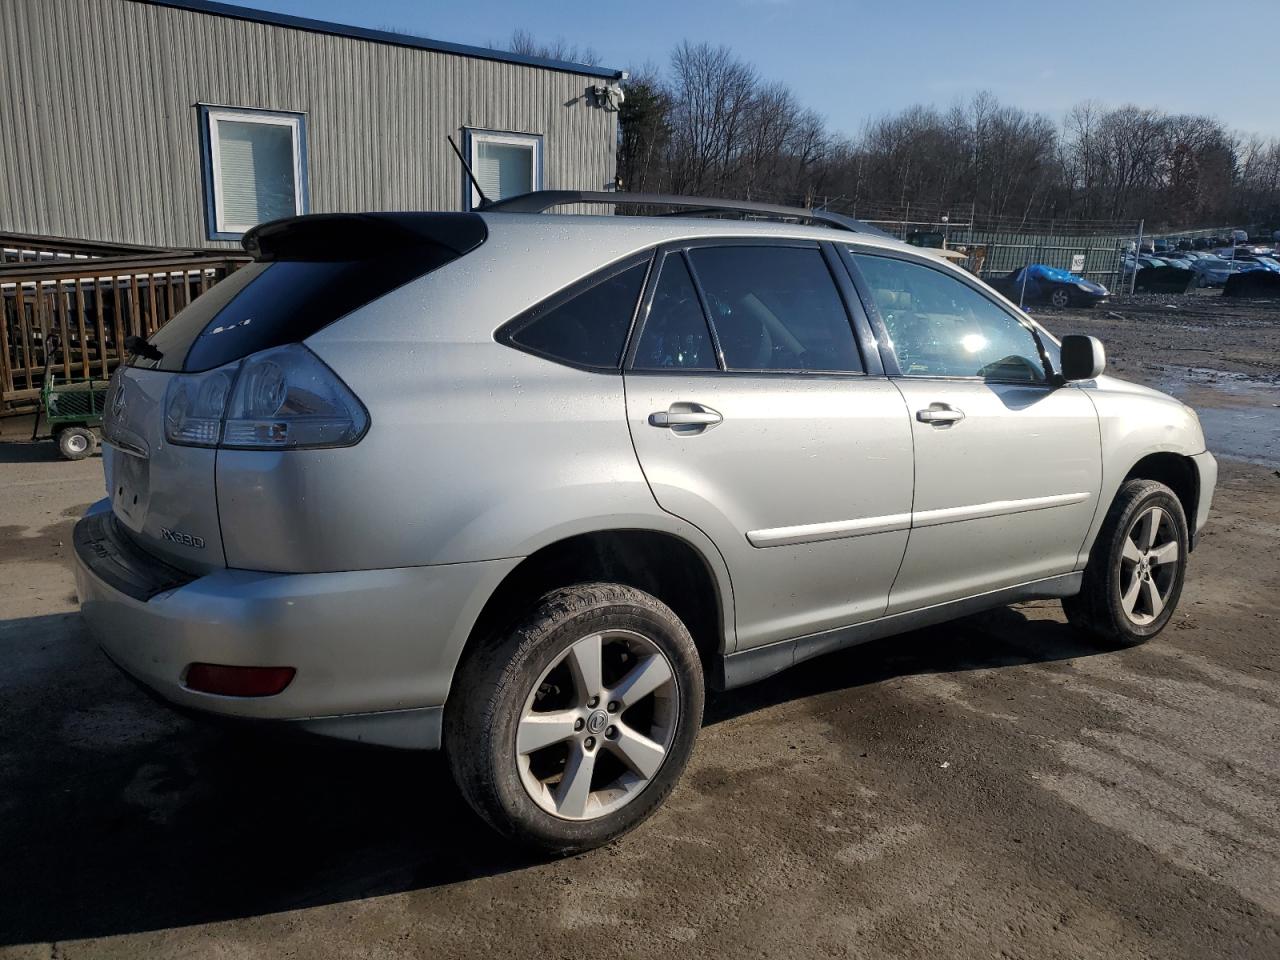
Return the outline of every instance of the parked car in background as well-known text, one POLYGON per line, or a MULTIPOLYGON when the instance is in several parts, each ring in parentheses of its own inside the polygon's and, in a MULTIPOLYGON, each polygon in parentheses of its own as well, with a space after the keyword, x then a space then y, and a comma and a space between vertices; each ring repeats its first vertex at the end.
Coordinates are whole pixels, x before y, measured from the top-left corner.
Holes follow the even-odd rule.
POLYGON ((1214 256, 1202 256, 1191 262, 1191 268, 1196 274, 1196 285, 1202 288, 1223 286, 1228 278, 1236 269, 1230 261, 1214 256))
MULTIPOLYGON (((1175 265, 1164 257, 1138 257, 1137 262, 1137 273, 1132 279, 1134 292, 1180 294, 1188 291, 1197 285, 1197 278, 1189 261, 1181 261, 1181 265, 1175 265)), ((1126 280, 1133 270, 1126 264, 1126 280)))
POLYGON ((1202 237, 1198 237, 1192 240, 1192 248, 1198 251, 1207 250, 1211 246, 1209 238, 1202 237))
POLYGON ((1079 306, 1090 307, 1110 295, 1106 287, 1064 270, 1041 264, 1035 264, 1024 268, 1019 268, 1004 276, 988 279, 990 284, 1014 302, 1029 303, 1046 303, 1056 307, 1079 306))
POLYGON ((1164 259, 1149 255, 1141 255, 1135 258, 1130 254, 1123 259, 1123 268, 1126 275, 1131 274, 1135 268, 1140 271, 1144 269, 1163 268, 1169 266, 1164 259))
POLYGON ((1058 597, 1076 630, 1112 647, 1143 643, 1171 622, 1218 474, 1194 411, 1171 396, 1105 375, 1103 346, 1091 336, 1056 338, 968 272, 861 223, 823 212, 677 197, 664 202, 812 222, 541 214, 552 205, 618 203, 618 194, 548 191, 507 199, 477 213, 337 214, 296 217, 253 228, 244 241, 254 258, 156 332, 115 375, 106 405, 104 459, 107 493, 74 527, 77 588, 87 625, 118 666, 175 707, 391 746, 443 749, 464 797, 498 831, 539 848, 563 854, 605 844, 653 814, 679 780, 701 727, 705 689, 738 687, 825 652, 1024 599, 1058 597))
POLYGON ((1230 256, 1231 251, 1226 251, 1227 256, 1223 257, 1238 265, 1241 270, 1260 270, 1275 271, 1280 270, 1280 262, 1270 256, 1245 252, 1244 248, 1236 248, 1234 257, 1230 256))
POLYGON ((1242 229, 1237 229, 1232 231, 1230 240, 1237 245, 1247 243, 1249 239, 1248 233, 1242 229))

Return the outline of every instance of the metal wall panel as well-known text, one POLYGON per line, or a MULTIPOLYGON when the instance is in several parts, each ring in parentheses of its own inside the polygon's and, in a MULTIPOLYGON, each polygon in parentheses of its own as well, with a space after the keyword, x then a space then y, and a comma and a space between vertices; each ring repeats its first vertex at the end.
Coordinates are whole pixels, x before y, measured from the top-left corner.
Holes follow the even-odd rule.
POLYGON ((171 246, 235 246, 207 240, 198 103, 300 112, 306 114, 311 212, 400 209, 461 209, 462 172, 445 139, 467 126, 541 134, 544 138, 544 185, 550 189, 602 189, 614 176, 617 115, 595 107, 586 93, 598 79, 571 73, 386 44, 122 0, 0 0, 0 201, 0 231, 171 246))

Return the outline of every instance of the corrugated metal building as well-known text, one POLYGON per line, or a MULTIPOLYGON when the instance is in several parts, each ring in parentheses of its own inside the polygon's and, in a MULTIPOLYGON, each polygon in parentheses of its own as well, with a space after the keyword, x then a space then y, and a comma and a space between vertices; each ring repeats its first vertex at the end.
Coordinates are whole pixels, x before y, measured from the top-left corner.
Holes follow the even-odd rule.
POLYGON ((533 188, 603 189, 614 179, 617 120, 608 91, 622 76, 621 72, 292 17, 199 0, 1 0, 0 16, 0 232, 175 247, 232 246, 248 225, 297 212, 408 209, 465 210, 475 198, 445 138, 451 135, 467 154, 487 193, 508 196, 533 188))

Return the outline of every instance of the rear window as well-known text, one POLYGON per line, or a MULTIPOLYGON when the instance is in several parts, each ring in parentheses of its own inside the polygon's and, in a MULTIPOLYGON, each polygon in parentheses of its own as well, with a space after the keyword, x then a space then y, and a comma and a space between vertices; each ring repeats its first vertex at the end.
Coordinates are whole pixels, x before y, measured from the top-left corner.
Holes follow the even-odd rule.
POLYGON ((171 319, 149 341, 160 358, 131 357, 130 364, 168 371, 198 372, 220 366, 264 349, 301 341, 356 309, 453 260, 484 241, 483 225, 469 234, 460 234, 458 215, 407 215, 397 220, 385 215, 321 216, 281 222, 264 231, 256 251, 259 257, 218 283, 171 319), (427 232, 437 229, 447 242, 435 243, 427 232))
POLYGON ((596 370, 615 370, 619 368, 627 337, 649 266, 650 256, 646 254, 642 259, 616 264, 576 284, 527 311, 500 329, 497 334, 498 341, 566 365, 596 370))

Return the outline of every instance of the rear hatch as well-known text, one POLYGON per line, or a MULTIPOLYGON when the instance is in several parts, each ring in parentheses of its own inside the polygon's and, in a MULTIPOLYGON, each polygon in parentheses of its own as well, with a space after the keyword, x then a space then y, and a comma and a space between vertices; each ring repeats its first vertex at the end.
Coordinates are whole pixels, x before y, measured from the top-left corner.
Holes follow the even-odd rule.
POLYGON ((226 565, 218 516, 215 478, 218 447, 180 444, 167 439, 165 402, 177 380, 229 365, 258 352, 299 342, 346 314, 476 248, 487 236, 483 220, 475 214, 370 214, 306 216, 264 225, 247 234, 243 245, 255 258, 188 306, 149 339, 116 373, 105 405, 103 458, 106 485, 116 523, 144 550, 187 572, 201 573, 226 565))

